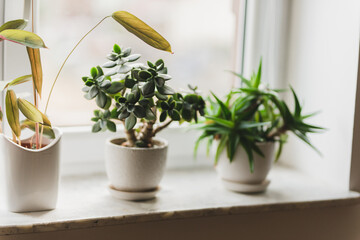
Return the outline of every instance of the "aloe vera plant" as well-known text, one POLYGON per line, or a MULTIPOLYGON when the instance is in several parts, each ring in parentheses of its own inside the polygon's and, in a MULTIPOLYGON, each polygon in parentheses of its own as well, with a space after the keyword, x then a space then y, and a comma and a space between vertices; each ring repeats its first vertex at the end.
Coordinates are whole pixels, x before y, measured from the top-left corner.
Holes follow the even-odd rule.
POLYGON ((205 117, 206 121, 195 126, 198 129, 202 131, 202 135, 197 139, 195 146, 195 154, 201 141, 207 139, 208 152, 214 140, 218 140, 218 144, 215 156, 215 164, 216 164, 222 151, 226 151, 229 162, 233 160, 237 148, 242 147, 247 154, 250 165, 250 169, 252 172, 254 167, 253 160, 253 153, 263 156, 263 154, 256 144, 263 142, 278 142, 279 146, 276 155, 276 161, 280 156, 284 144, 290 131, 316 151, 319 152, 311 143, 308 137, 309 133, 323 132, 324 128, 306 123, 305 121, 315 114, 304 115, 298 98, 293 88, 290 87, 296 108, 291 112, 286 102, 280 98, 279 93, 284 90, 269 89, 269 86, 261 82, 261 61, 256 75, 255 73, 248 79, 239 74, 235 74, 241 79, 243 87, 237 89, 233 89, 226 97, 225 101, 220 100, 214 93, 209 100, 210 105, 207 109, 205 117))
POLYGON ((23 30, 27 24, 26 20, 20 19, 7 22, 0 27, 0 41, 5 40, 24 45, 28 53, 32 74, 20 77, 10 82, 5 86, 4 90, 6 90, 5 107, 6 116, 13 135, 13 141, 21 145, 21 129, 28 128, 35 131, 35 139, 32 148, 38 149, 42 147, 42 140, 43 134, 51 138, 55 138, 51 123, 46 114, 50 99, 55 85, 65 64, 70 56, 81 42, 96 28, 106 19, 111 18, 120 24, 130 32, 151 46, 158 49, 171 52, 170 44, 158 33, 153 29, 134 15, 125 11, 117 11, 110 15, 105 17, 85 34, 74 47, 67 56, 60 68, 52 84, 51 89, 47 98, 45 108, 42 113, 39 109, 39 100, 42 96, 42 85, 43 81, 42 72, 42 67, 40 57, 40 48, 46 48, 44 41, 39 36, 34 33, 23 30), (34 105, 27 101, 16 96, 15 92, 11 88, 15 85, 20 84, 32 80, 33 86, 34 105), (20 123, 19 111, 27 118, 20 123))
POLYGON ((163 60, 161 58, 154 63, 148 61, 147 65, 136 62, 141 56, 140 54, 131 54, 131 48, 121 48, 119 45, 115 44, 111 53, 107 55, 109 61, 101 66, 91 68, 90 75, 82 78, 85 85, 83 89, 86 99, 90 100, 94 99, 98 107, 103 110, 94 110, 94 116, 91 120, 95 122, 91 131, 96 132, 108 130, 116 132, 116 121, 121 121, 124 125, 126 136, 126 141, 122 144, 129 147, 152 147, 153 143, 152 139, 157 133, 168 126, 172 122, 197 121, 199 115, 204 115, 205 102, 197 92, 195 88, 190 87, 191 92, 184 95, 182 93, 176 92, 168 86, 168 82, 171 78, 163 60), (111 69, 104 73, 103 68, 111 69), (138 122, 140 123, 137 128, 135 127, 138 122))

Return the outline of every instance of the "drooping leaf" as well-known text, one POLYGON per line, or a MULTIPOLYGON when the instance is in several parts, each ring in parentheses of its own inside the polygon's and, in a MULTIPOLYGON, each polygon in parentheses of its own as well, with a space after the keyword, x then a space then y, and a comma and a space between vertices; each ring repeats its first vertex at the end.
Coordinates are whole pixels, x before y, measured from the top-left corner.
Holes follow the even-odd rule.
POLYGON ((40 53, 40 51, 41 50, 28 47, 26 48, 27 50, 29 59, 31 67, 33 82, 38 93, 41 98, 42 89, 43 77, 41 62, 40 53))
POLYGON ((26 76, 19 77, 13 80, 5 85, 4 89, 10 86, 13 86, 27 82, 30 80, 31 80, 32 76, 33 75, 24 75, 26 76))
POLYGON ((5 30, 0 32, 0 38, 4 40, 8 40, 17 43, 33 48, 46 48, 46 47, 42 39, 37 35, 31 32, 26 31, 17 29, 7 29, 5 30))
POLYGON ((166 51, 171 52, 171 47, 168 41, 164 38, 152 28, 135 16, 125 11, 117 11, 112 14, 112 17, 126 29, 151 46, 158 49, 166 51))
MULTIPOLYGON (((53 139, 55 138, 55 133, 51 127, 49 126, 42 125, 39 129, 39 133, 41 133, 41 129, 43 128, 43 134, 53 139)), ((21 122, 21 129, 25 128, 29 128, 30 130, 35 131, 35 122, 31 121, 27 119, 21 122)))
POLYGON ((21 29, 21 30, 25 28, 27 24, 28 21, 23 19, 19 19, 15 20, 9 21, 5 23, 1 26, 0 27, 0 32, 7 29, 21 29))
POLYGON ((24 99, 20 98, 17 99, 18 106, 20 110, 24 115, 27 118, 32 121, 39 123, 43 123, 42 113, 31 103, 24 99))
POLYGON ((6 110, 6 114, 8 122, 14 134, 19 138, 21 133, 21 131, 19 119, 19 110, 17 102, 17 98, 15 92, 12 90, 7 90, 5 100, 6 110))

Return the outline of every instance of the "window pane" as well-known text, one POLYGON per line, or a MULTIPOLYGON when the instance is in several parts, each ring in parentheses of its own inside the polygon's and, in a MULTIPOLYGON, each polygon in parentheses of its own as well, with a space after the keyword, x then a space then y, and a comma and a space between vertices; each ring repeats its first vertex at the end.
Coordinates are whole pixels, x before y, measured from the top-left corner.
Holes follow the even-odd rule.
POLYGON ((175 55, 153 49, 131 34, 110 18, 92 33, 85 40, 70 58, 61 75, 53 93, 48 112, 54 124, 59 125, 78 125, 89 124, 92 116, 92 110, 96 109, 94 102, 84 99, 81 90, 83 84, 81 77, 89 74, 90 68, 106 62, 105 56, 111 51, 114 43, 127 47, 132 47, 134 53, 142 54, 141 63, 149 60, 153 62, 160 58, 164 60, 173 79, 170 85, 177 89, 186 89, 188 84, 197 85, 207 94, 210 89, 219 94, 223 94, 231 87, 232 75, 223 71, 232 69, 235 22, 235 17, 232 12, 232 0, 221 1, 215 0, 184 0, 180 1, 158 0, 147 1, 143 0, 134 0, 130 1, 120 0, 75 0, 50 1, 40 0, 39 33, 50 49, 41 51, 44 71, 44 99, 46 98, 51 84, 60 66, 66 55, 81 37, 93 26, 105 16, 117 10, 127 10, 145 21, 163 35, 171 44, 175 55))

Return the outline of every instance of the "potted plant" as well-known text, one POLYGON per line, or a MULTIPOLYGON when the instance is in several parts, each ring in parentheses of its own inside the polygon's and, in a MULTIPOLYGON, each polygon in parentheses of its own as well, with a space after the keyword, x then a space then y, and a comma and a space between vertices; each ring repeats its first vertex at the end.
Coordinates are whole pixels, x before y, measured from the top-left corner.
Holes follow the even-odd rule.
POLYGON ((320 132, 323 128, 305 123, 306 120, 315 114, 304 115, 297 96, 294 89, 290 88, 295 102, 295 110, 291 112, 286 102, 280 98, 279 94, 280 90, 276 90, 269 88, 269 86, 261 82, 261 60, 257 74, 253 74, 250 79, 246 79, 242 75, 236 74, 241 79, 243 87, 237 89, 233 89, 227 96, 225 101, 221 101, 214 93, 212 95, 214 99, 209 99, 210 104, 205 116, 206 122, 196 125, 196 128, 202 131, 202 135, 198 139, 195 146, 195 154, 200 142, 207 139, 208 145, 208 152, 214 140, 218 143, 215 156, 215 162, 216 168, 225 187, 231 190, 241 192, 260 192, 265 190, 270 182, 266 178, 273 161, 279 158, 284 144, 290 131, 303 141, 318 152, 309 140, 307 134, 311 133, 320 132), (279 145, 275 154, 275 144, 279 145))
POLYGON ((164 171, 168 144, 166 140, 154 137, 172 122, 197 121, 198 115, 203 115, 205 103, 200 95, 196 92, 196 88, 191 88, 191 92, 184 95, 171 89, 168 84, 171 77, 168 73, 164 61, 160 59, 153 63, 148 61, 146 65, 137 62, 141 54, 131 54, 131 48, 122 48, 115 44, 112 51, 107 57, 109 61, 102 66, 93 67, 90 71, 90 76, 83 77, 85 98, 89 100, 94 99, 101 110, 95 110, 93 119, 95 123, 92 128, 93 133, 108 130, 115 132, 117 128, 114 120, 122 123, 124 127, 125 137, 108 139, 106 143, 105 157, 107 174, 110 182, 109 188, 112 195, 118 198, 129 200, 142 200, 154 198, 164 171), (111 69, 104 74, 103 68, 111 69))
POLYGON ((11 139, 2 133, 1 140, 2 152, 5 163, 5 174, 7 190, 7 204, 10 211, 19 212, 36 211, 54 209, 56 206, 58 191, 59 179, 59 162, 60 158, 59 153, 61 134, 60 130, 52 127, 46 113, 54 86, 66 62, 75 49, 82 41, 89 34, 107 18, 112 18, 119 23, 129 31, 153 47, 163 50, 171 52, 170 46, 167 41, 150 27, 133 15, 124 11, 118 11, 110 15, 105 17, 80 39, 80 40, 70 52, 61 66, 53 83, 43 112, 39 111, 38 101, 42 94, 42 71, 39 48, 46 48, 42 39, 36 34, 23 30, 26 25, 27 21, 21 19, 7 22, 0 27, 0 39, 18 43, 26 46, 31 67, 32 75, 28 75, 20 77, 6 84, 4 88, 5 92, 5 107, 2 106, 6 114, 6 118, 11 130, 12 136, 11 139), (15 93, 11 88, 15 85, 24 83, 32 79, 34 96, 34 104, 22 98, 17 98, 15 93), (34 131, 34 135, 26 139, 22 139, 21 134, 23 128, 28 128, 34 131), (27 118, 21 122, 19 115, 20 111, 27 118))

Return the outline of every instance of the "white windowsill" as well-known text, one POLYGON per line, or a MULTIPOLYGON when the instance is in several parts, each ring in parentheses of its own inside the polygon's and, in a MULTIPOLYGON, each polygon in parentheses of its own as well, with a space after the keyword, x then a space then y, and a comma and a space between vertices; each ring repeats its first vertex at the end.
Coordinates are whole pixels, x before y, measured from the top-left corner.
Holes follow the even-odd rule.
POLYGON ((52 211, 19 214, 8 212, 0 205, 0 235, 7 235, 75 229, 81 229, 141 222, 160 221, 208 216, 230 215, 257 212, 291 210, 309 208, 332 207, 343 205, 360 204, 360 193, 345 191, 312 178, 292 169, 276 166, 270 174, 271 183, 266 193, 258 194, 239 194, 228 191, 223 188, 217 178, 215 171, 208 167, 200 167, 188 169, 175 169, 167 171, 161 184, 161 188, 156 199, 147 201, 139 202, 122 201, 111 197, 107 189, 108 182, 104 173, 89 173, 81 175, 67 175, 63 177, 60 189, 58 207, 52 211))

